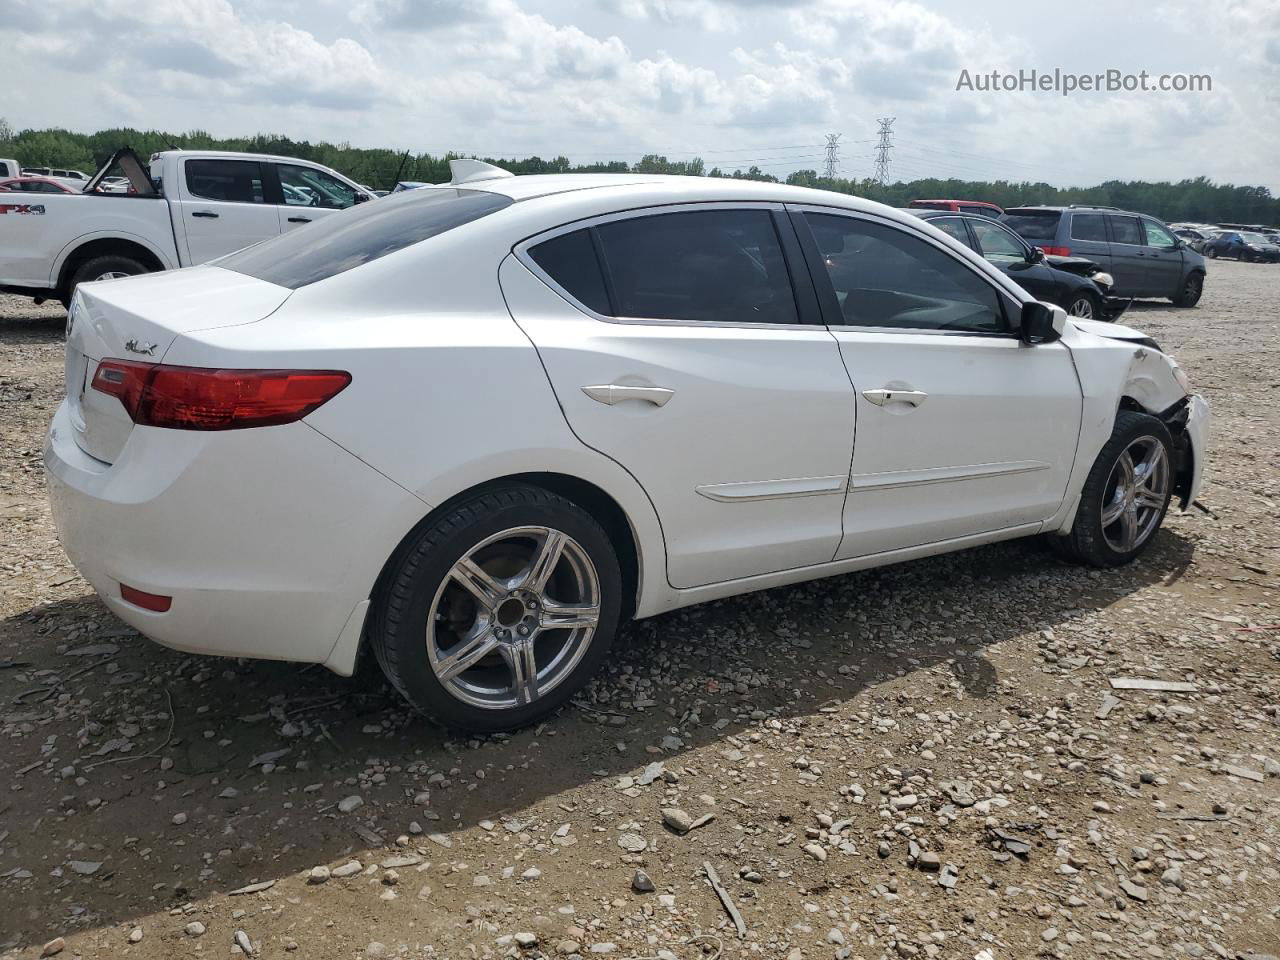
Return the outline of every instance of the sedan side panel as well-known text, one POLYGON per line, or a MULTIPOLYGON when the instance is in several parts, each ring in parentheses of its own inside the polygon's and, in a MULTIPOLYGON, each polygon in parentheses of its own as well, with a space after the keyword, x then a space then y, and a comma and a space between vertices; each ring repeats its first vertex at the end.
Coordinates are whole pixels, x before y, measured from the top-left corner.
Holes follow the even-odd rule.
POLYGON ((622 465, 641 483, 663 519, 671 586, 684 588, 825 562, 833 557, 841 536, 841 505, 852 449, 854 408, 849 381, 834 340, 825 328, 667 323, 613 323, 589 317, 558 295, 513 257, 501 269, 502 286, 515 317, 536 344, 567 419, 580 440, 622 465), (664 404, 599 397, 585 389, 609 383, 673 390, 664 404))

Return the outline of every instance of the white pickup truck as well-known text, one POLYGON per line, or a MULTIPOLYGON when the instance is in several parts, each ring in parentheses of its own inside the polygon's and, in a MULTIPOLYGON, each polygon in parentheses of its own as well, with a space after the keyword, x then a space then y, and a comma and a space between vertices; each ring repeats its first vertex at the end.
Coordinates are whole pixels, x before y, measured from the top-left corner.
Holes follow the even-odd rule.
POLYGON ((322 165, 292 158, 232 152, 175 150, 157 153, 147 166, 128 148, 114 155, 79 194, 41 194, 38 199, 0 193, 0 291, 68 302, 77 283, 200 264, 373 198, 370 192, 322 165), (108 192, 97 188, 111 171, 117 170, 130 181, 127 192, 108 192))

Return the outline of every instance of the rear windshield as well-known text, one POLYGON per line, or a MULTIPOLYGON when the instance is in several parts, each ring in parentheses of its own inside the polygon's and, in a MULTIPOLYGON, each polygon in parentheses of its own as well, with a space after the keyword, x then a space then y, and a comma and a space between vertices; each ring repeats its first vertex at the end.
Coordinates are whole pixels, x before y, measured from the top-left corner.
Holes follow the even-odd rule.
POLYGON ((438 187, 421 189, 370 201, 229 255, 213 262, 219 266, 294 290, 328 278, 483 217, 512 204, 512 198, 482 191, 438 187))
POLYGON ((1029 211, 1006 213, 1000 220, 1032 244, 1051 242, 1055 239, 1061 213, 1057 211, 1029 211))

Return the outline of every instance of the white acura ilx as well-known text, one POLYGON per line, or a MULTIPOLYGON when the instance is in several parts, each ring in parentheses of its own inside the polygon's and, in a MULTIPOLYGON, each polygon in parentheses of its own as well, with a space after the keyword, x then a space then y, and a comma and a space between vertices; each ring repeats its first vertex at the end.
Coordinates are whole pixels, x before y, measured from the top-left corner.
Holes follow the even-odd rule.
POLYGON ((1198 495, 1209 411, 1172 358, 1131 328, 1067 319, 928 222, 855 197, 789 186, 711 178, 581 175, 517 177, 478 161, 456 161, 453 183, 380 199, 197 268, 81 285, 70 310, 64 399, 49 431, 46 460, 54 514, 67 554, 114 612, 155 641, 190 652, 317 662, 348 675, 365 644, 409 702, 446 725, 493 731, 521 726, 562 705, 605 659, 619 622, 725 596, 1040 533, 1065 554, 1105 568, 1132 560, 1150 544, 1173 497, 1185 507, 1198 495))

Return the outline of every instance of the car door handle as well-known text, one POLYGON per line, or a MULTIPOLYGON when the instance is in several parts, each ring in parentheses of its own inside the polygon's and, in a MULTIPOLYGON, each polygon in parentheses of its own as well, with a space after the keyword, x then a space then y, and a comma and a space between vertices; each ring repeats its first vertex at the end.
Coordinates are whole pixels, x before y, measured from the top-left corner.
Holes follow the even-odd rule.
POLYGON ((627 400, 640 400, 662 408, 674 394, 673 390, 661 387, 652 387, 612 384, 582 386, 581 390, 590 398, 606 405, 614 405, 627 400))
POLYGON ((927 393, 921 391, 907 390, 874 389, 861 392, 863 397, 875 405, 882 406, 896 402, 905 402, 914 407, 920 406, 927 398, 927 393))
POLYGON ((218 214, 211 211, 195 211, 190 215, 197 218, 219 218, 218 214))
POLYGON ((288 222, 293 223, 306 223, 311 222, 311 218, 295 216, 288 218, 288 222))

